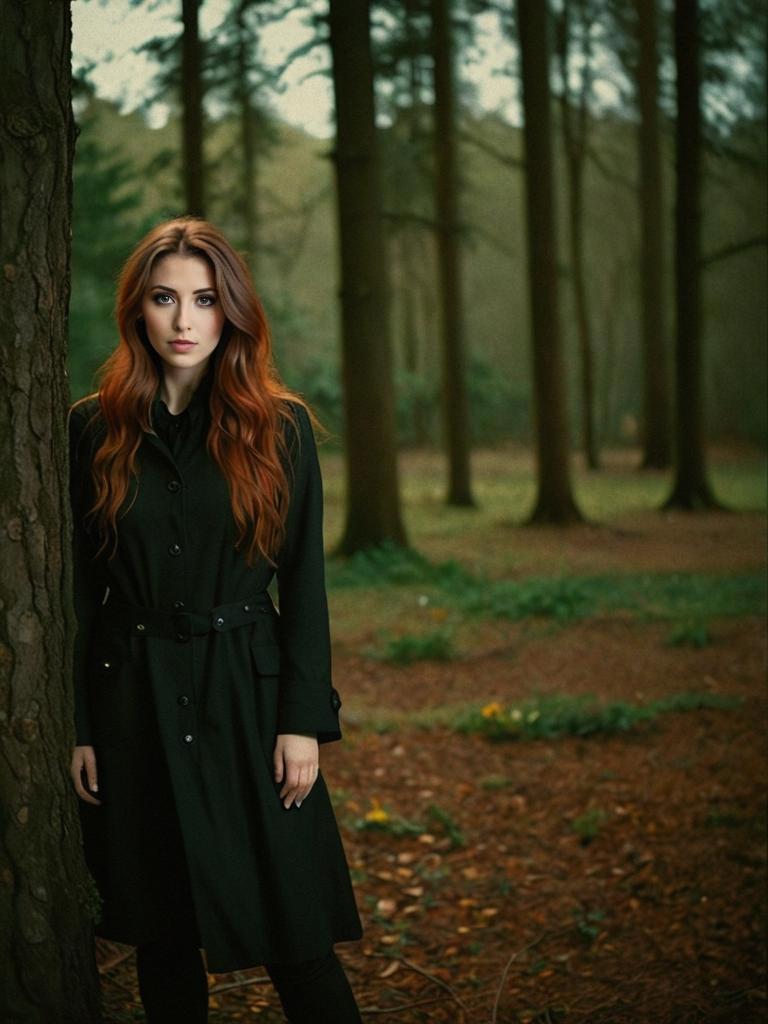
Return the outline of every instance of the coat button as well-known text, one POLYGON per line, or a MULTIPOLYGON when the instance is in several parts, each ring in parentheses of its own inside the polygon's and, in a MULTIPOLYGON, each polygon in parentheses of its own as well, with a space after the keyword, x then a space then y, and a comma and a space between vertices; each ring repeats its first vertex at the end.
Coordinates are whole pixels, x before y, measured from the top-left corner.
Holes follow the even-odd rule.
POLYGON ((243 611, 247 613, 251 611, 251 607, 250 604, 244 604, 243 607, 243 611))
POLYGON ((215 619, 215 626, 220 627, 224 625, 224 618, 220 616, 215 619))
POLYGON ((146 627, 143 623, 137 623, 135 627, 138 632, 144 632, 146 627))
POLYGON ((183 738, 185 743, 190 744, 193 742, 193 736, 190 734, 186 734, 183 738))
POLYGON ((182 600, 178 600, 173 602, 173 610, 181 610, 185 608, 185 604, 182 600))
POLYGON ((181 546, 177 543, 174 543, 168 546, 168 553, 172 556, 176 556, 180 554, 182 550, 181 546))
POLYGON ((111 667, 111 663, 108 661, 104 661, 103 663, 103 667, 106 669, 110 669, 111 667))
POLYGON ((184 695, 177 696, 177 702, 179 706, 185 707, 190 704, 190 700, 188 696, 184 695))
POLYGON ((175 479, 170 479, 167 484, 167 488, 170 492, 175 493, 179 491, 181 486, 179 481, 175 479))

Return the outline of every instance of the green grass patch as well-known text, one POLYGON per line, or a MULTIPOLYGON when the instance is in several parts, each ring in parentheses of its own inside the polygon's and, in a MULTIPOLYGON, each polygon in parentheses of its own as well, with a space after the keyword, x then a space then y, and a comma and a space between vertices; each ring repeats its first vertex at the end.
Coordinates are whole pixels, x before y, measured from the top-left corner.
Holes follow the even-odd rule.
POLYGON ((459 732, 481 734, 492 740, 545 739, 568 735, 582 737, 613 734, 627 732, 642 724, 653 723, 661 714, 710 708, 733 709, 742 703, 738 698, 712 694, 680 693, 642 705, 623 702, 600 703, 594 696, 550 695, 532 698, 517 705, 506 706, 493 702, 481 708, 474 708, 456 721, 455 727, 459 732))
POLYGON ((386 585, 428 584, 447 589, 470 581, 471 577, 458 561, 450 560, 435 564, 415 549, 403 547, 392 542, 385 542, 380 545, 358 552, 346 560, 329 559, 327 565, 327 580, 329 587, 378 587, 386 585))
POLYGON ((573 912, 574 918, 574 926, 579 938, 587 944, 591 944, 598 936, 600 932, 607 915, 604 911, 596 908, 575 909, 573 912))
POLYGON ((669 646, 701 648, 710 645, 713 639, 706 623, 700 620, 682 621, 668 636, 666 642, 669 646))
POLYGON ((466 845, 466 842, 463 833, 451 815, 446 811, 433 803, 428 807, 428 819, 434 821, 442 827, 451 844, 451 849, 462 847, 466 845))
POLYGON ((607 812, 598 807, 591 807, 571 821, 571 829, 579 838, 582 845, 589 845, 598 835, 607 818, 607 812))
POLYGON ((455 655, 452 629, 441 627, 421 634, 405 634, 385 638, 383 648, 370 650, 368 654, 382 661, 398 664, 408 664, 423 660, 437 660, 442 661, 451 660, 455 655))
POLYGON ((478 582, 454 594, 452 601, 469 614, 516 620, 534 616, 546 616, 562 623, 619 610, 629 610, 642 620, 669 619, 701 621, 706 617, 765 613, 768 585, 764 574, 715 575, 709 574, 654 573, 587 577, 550 577, 478 582))
MULTIPOLYGON (((389 543, 359 553, 346 561, 328 560, 328 586, 340 588, 405 586, 421 586, 420 602, 442 605, 464 615, 515 620, 541 616, 562 623, 620 610, 630 611, 639 620, 670 619, 679 623, 678 632, 687 630, 687 636, 672 642, 701 644, 709 642, 705 619, 724 615, 764 614, 768 605, 768 580, 763 572, 732 574, 680 573, 643 573, 584 576, 555 575, 514 579, 491 579, 484 573, 472 573, 455 560, 434 563, 413 549, 389 543)), ((404 639, 401 648, 396 642, 388 656, 392 660, 409 659, 409 648, 417 652, 420 644, 429 645, 431 638, 404 639)))

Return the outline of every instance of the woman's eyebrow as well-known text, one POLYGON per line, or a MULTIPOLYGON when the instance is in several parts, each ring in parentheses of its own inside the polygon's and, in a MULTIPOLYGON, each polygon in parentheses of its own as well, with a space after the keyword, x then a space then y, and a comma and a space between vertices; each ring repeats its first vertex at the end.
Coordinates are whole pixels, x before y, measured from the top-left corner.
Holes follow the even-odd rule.
MULTIPOLYGON (((175 294, 178 294, 174 288, 158 284, 151 286, 152 290, 158 289, 175 294)), ((206 288, 196 289, 192 294, 197 294, 203 292, 216 291, 215 287, 208 287, 206 288)))

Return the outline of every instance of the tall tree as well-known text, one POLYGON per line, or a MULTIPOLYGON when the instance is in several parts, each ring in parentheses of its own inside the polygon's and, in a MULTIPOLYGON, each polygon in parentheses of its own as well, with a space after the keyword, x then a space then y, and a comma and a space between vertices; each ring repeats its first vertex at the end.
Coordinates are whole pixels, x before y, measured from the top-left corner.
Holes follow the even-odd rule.
POLYGON ((2 209, 1 261, 4 268, 0 323, 4 347, 0 397, 3 421, 0 433, 0 504, 3 573, 0 582, 0 800, 3 811, 0 853, 0 1018, 6 1021, 67 1024, 99 1021, 98 984, 90 919, 96 892, 83 864, 76 804, 68 774, 73 738, 70 680, 75 623, 71 606, 70 519, 67 483, 66 409, 69 401, 65 367, 67 316, 70 282, 70 239, 74 126, 71 104, 71 28, 69 4, 30 0, 5 5, 0 48, 0 205, 2 209))
POLYGON ((342 367, 345 401, 345 444, 347 471, 347 518, 339 550, 344 555, 388 541, 407 543, 400 515, 387 270, 381 208, 381 192, 375 121, 373 69, 370 44, 370 5, 368 0, 329 0, 329 22, 335 103, 336 137, 333 159, 336 173, 338 227, 341 279, 342 367))
POLYGON ((182 172, 187 213, 205 217, 205 174, 203 148, 203 83, 201 69, 201 48, 198 19, 200 0, 182 0, 182 67, 181 84, 182 106, 182 172))
POLYGON ((674 0, 674 35, 676 78, 676 115, 675 294, 676 322, 675 353, 675 476, 672 491, 664 506, 691 509, 718 506, 706 479, 704 445, 702 389, 701 306, 701 111, 700 88, 700 26, 697 0, 674 0))
POLYGON ((564 147, 568 196, 570 270, 572 282, 580 363, 582 442, 587 465, 594 470, 600 465, 594 426, 594 393, 593 348, 588 289, 584 255, 584 171, 589 140, 589 108, 593 76, 591 35, 595 14, 591 0, 565 0, 557 19, 557 52, 561 78, 560 97, 561 124, 564 147), (570 85, 572 68, 571 57, 577 35, 581 43, 578 55, 579 87, 575 95, 570 85))
POLYGON ((640 175, 638 196, 641 232, 640 285, 643 372, 643 450, 642 467, 647 468, 665 468, 670 464, 671 452, 668 384, 668 360, 664 280, 665 264, 662 163, 660 144, 657 25, 657 0, 633 0, 637 48, 637 57, 634 76, 640 117, 637 137, 640 175))
POLYGON ((265 213, 259 178, 262 164, 279 139, 276 123, 269 113, 264 96, 267 90, 276 85, 280 73, 266 68, 259 53, 260 32, 263 26, 278 17, 280 13, 269 0, 236 0, 223 21, 206 45, 204 74, 207 95, 233 113, 237 123, 237 132, 229 146, 219 152, 215 167, 209 162, 209 191, 221 194, 226 204, 226 214, 216 205, 216 214, 225 223, 232 219, 230 230, 245 253, 251 270, 258 281, 258 258, 264 247, 262 228, 265 213), (234 189, 216 189, 216 172, 219 168, 229 177, 234 172, 238 182, 234 189))
POLYGON ((456 109, 451 11, 452 0, 430 0, 434 93, 434 164, 436 230, 441 303, 443 431, 448 456, 449 476, 447 503, 458 506, 474 506, 470 478, 469 420, 464 349, 465 322, 460 259, 459 187, 456 149, 456 109))
POLYGON ((255 112, 252 105, 249 75, 249 46, 253 41, 250 37, 246 20, 248 0, 239 0, 235 8, 235 21, 237 29, 236 46, 236 93, 239 107, 242 156, 242 183, 244 235, 252 273, 256 274, 257 235, 256 138, 255 112))
POLYGON ((572 495, 569 464, 569 450, 558 292, 556 230, 553 179, 549 72, 548 3, 528 0, 516 0, 517 19, 520 47, 525 139, 527 239, 534 389, 538 493, 530 521, 563 523, 582 519, 572 495))

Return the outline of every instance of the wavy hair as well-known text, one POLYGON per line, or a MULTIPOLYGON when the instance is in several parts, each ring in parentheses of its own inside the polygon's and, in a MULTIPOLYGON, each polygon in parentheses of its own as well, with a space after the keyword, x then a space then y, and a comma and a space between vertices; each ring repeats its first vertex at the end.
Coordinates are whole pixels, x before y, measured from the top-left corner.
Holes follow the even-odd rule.
POLYGON ((283 385, 273 364, 270 331, 246 263, 215 226, 199 217, 183 216, 156 225, 136 246, 123 266, 118 279, 115 311, 120 341, 97 373, 98 390, 72 406, 97 397, 106 435, 92 457, 92 473, 96 501, 88 514, 96 525, 101 553, 113 536, 112 559, 118 547, 117 515, 127 496, 132 476, 138 481, 136 458, 143 432, 152 430, 150 411, 161 379, 162 363, 149 342, 141 313, 142 301, 155 262, 169 254, 201 257, 211 266, 225 321, 220 340, 211 356, 213 377, 210 399, 211 423, 205 444, 227 481, 234 519, 238 529, 237 548, 248 541, 246 560, 251 566, 259 553, 272 565, 285 533, 285 521, 290 497, 283 422, 290 419, 299 437, 295 413, 288 403, 294 401, 305 408, 313 424, 320 425, 304 400, 283 385))

